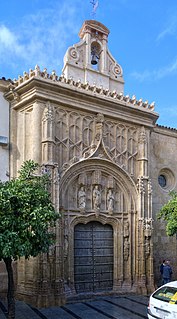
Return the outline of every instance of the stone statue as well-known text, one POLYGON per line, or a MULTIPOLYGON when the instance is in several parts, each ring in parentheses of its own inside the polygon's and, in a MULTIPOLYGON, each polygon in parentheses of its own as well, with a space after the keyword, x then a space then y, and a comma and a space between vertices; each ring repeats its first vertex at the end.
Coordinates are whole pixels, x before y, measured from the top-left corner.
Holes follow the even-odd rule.
POLYGON ((101 193, 99 189, 98 185, 96 185, 93 191, 93 205, 95 210, 99 210, 100 209, 101 199, 101 193))
POLYGON ((129 223, 127 220, 124 225, 124 237, 129 237, 129 223))
POLYGON ((151 239, 147 238, 146 237, 144 246, 145 252, 145 257, 148 258, 150 254, 150 240, 151 239))
POLYGON ((80 209, 85 209, 86 203, 86 194, 83 186, 82 186, 79 191, 78 194, 78 204, 80 209))
POLYGON ((129 239, 126 237, 124 241, 124 260, 126 260, 127 261, 129 257, 129 250, 130 246, 129 239))
POLYGON ((109 212, 112 212, 113 211, 114 203, 114 197, 113 193, 111 189, 109 189, 107 195, 107 207, 109 212))
POLYGON ((147 238, 151 237, 151 219, 146 219, 144 223, 144 231, 145 237, 149 237, 147 238))
POLYGON ((68 255, 68 247, 69 245, 68 240, 68 236, 67 233, 64 237, 64 258, 66 259, 68 255))

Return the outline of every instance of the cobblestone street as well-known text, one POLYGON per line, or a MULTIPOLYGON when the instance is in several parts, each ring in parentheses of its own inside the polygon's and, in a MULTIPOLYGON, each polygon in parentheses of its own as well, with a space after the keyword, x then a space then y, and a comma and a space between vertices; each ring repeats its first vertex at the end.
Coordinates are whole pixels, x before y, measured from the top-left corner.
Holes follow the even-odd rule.
MULTIPOLYGON (((30 306, 22 302, 18 301, 16 303, 16 318, 19 319, 77 319, 134 319, 147 318, 147 310, 148 298, 147 296, 131 295, 124 296, 116 296, 102 297, 97 299, 81 302, 73 303, 69 303, 61 307, 54 307, 38 309, 30 307, 30 306)), ((0 319, 6 319, 6 308, 5 304, 1 300, 0 305, 0 319)))

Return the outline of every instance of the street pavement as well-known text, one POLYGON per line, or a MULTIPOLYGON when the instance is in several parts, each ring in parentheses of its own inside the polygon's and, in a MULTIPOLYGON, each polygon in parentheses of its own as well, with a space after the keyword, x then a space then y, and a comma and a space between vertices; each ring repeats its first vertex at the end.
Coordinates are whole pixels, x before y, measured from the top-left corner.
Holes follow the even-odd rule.
MULTIPOLYGON (((148 298, 147 296, 133 295, 120 295, 118 296, 108 296, 102 297, 95 299, 72 303, 68 303, 61 307, 53 307, 37 309, 30 306, 25 303, 20 301, 16 301, 16 319, 81 319, 138 319, 147 318, 147 310, 148 298)), ((7 319, 7 312, 6 305, 1 299, 0 304, 0 319, 7 319)))

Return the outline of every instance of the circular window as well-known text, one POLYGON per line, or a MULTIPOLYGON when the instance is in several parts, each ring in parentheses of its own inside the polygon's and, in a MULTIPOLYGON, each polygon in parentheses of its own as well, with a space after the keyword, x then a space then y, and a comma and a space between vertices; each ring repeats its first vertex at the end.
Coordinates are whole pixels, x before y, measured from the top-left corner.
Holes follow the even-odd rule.
POLYGON ((162 188, 166 187, 167 183, 166 178, 164 175, 159 175, 158 180, 159 184, 162 188))
POLYGON ((158 181, 160 187, 165 190, 168 191, 173 189, 175 185, 175 179, 174 175, 172 171, 166 168, 163 169, 159 172, 158 181))

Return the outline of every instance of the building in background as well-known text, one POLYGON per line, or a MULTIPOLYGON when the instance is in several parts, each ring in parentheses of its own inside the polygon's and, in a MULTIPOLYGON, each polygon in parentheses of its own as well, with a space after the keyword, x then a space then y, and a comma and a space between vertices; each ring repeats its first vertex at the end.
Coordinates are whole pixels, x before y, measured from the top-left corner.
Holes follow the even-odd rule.
POLYGON ((156 220, 156 214, 168 198, 168 191, 176 188, 177 169, 176 165, 177 131, 156 125, 158 115, 154 109, 154 103, 150 104, 146 101, 138 100, 134 97, 124 96, 124 82, 122 69, 110 52, 107 45, 109 30, 102 24, 94 20, 89 20, 84 22, 79 34, 80 42, 67 49, 65 56, 62 76, 58 76, 54 70, 50 75, 46 69, 42 70, 37 66, 16 80, 5 96, 10 105, 11 120, 10 125, 10 140, 11 144, 10 161, 10 176, 15 177, 23 161, 32 159, 45 167, 52 179, 51 193, 56 209, 62 211, 62 218, 58 223, 56 229, 56 244, 48 254, 34 259, 19 261, 17 271, 17 293, 19 298, 38 306, 60 305, 69 298, 94 294, 135 292, 145 294, 150 293, 159 279, 159 264, 167 255, 174 267, 174 274, 177 274, 175 267, 176 249, 176 238, 166 238, 164 224, 156 220))
MULTIPOLYGON (((5 91, 6 93, 9 89, 10 81, 3 78, 1 79, 0 80, 0 181, 7 181, 9 178, 9 103, 4 97, 5 91)), ((0 276, 1 288, 1 292, 4 292, 7 288, 7 276, 6 267, 5 267, 3 262, 0 262, 0 276)))
POLYGON ((4 93, 8 91, 8 86, 9 88, 10 81, 6 80, 3 78, 1 79, 0 80, 0 179, 1 181, 5 181, 9 179, 9 105, 8 101, 4 98, 4 93))

